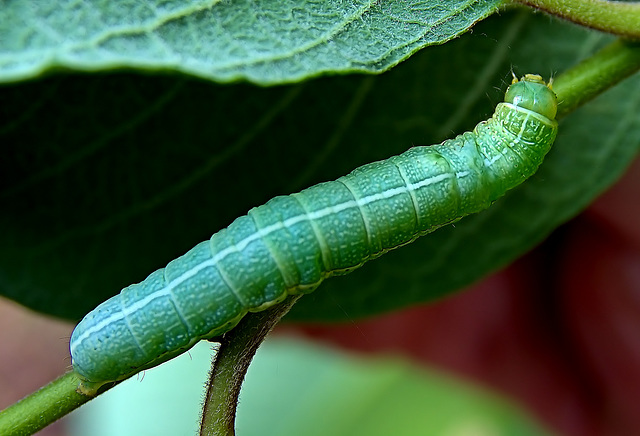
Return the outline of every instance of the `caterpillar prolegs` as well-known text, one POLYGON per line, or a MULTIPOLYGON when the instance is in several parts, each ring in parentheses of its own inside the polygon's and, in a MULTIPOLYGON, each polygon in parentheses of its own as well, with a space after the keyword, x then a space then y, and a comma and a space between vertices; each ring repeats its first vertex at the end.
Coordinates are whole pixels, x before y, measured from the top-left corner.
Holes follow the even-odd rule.
POLYGON ((473 130, 435 146, 418 146, 386 160, 367 164, 336 180, 318 184, 293 195, 276 197, 245 215, 141 282, 127 287, 89 313, 76 327, 71 337, 70 346, 74 369, 83 379, 83 389, 91 393, 104 383, 123 379, 139 371, 159 364, 187 350, 201 339, 217 336, 233 328, 248 311, 261 311, 281 301, 289 294, 312 292, 326 277, 347 272, 387 252, 466 215, 479 212, 534 173, 551 147, 557 133, 556 96, 538 75, 526 75, 520 80, 515 79, 491 118, 478 124, 473 130))

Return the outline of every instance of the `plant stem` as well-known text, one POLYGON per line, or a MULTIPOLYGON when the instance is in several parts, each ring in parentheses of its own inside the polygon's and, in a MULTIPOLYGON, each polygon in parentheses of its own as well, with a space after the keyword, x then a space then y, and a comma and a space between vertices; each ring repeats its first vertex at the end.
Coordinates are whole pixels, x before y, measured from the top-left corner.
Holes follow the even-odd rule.
POLYGON ((635 3, 598 0, 510 0, 511 4, 524 4, 547 12, 584 26, 618 35, 624 37, 635 39, 640 39, 640 3, 635 3))
POLYGON ((42 388, 0 412, 0 435, 7 436, 23 436, 30 435, 45 427, 93 398, 76 392, 80 380, 75 372, 71 371, 63 375, 42 388))
POLYGON ((295 295, 289 297, 283 302, 267 310, 246 315, 236 327, 223 336, 212 341, 221 343, 218 353, 214 360, 204 405, 200 431, 200 436, 235 436, 235 420, 237 404, 241 386, 249 366, 257 350, 271 330, 302 295, 295 295))
POLYGON ((558 117, 562 117, 626 78, 640 69, 640 42, 633 42, 622 40, 617 40, 584 61, 561 74, 553 83, 553 89, 559 99, 558 117))

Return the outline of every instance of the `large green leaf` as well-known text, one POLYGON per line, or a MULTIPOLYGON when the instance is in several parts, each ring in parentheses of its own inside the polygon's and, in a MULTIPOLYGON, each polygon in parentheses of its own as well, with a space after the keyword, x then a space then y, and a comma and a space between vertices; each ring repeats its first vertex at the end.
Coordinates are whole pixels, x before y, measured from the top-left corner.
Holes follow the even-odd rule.
MULTIPOLYGON (((53 76, 45 80, 0 89, 2 158, 0 162, 1 186, 0 292, 37 310, 75 319, 124 286, 140 280, 255 206, 278 194, 286 194, 346 173, 356 166, 401 152, 411 145, 435 143, 469 128, 491 114, 510 78, 510 70, 547 74, 561 72, 605 43, 609 38, 540 16, 517 12, 490 18, 459 39, 425 50, 382 76, 324 78, 299 85, 264 89, 246 85, 220 86, 179 76, 142 76, 133 74, 53 76)), ((582 208, 617 177, 637 151, 640 140, 640 81, 638 77, 623 83, 562 121, 556 147, 536 177, 485 213, 450 226, 371 263, 347 276, 332 279, 298 304, 291 315, 298 319, 335 319, 368 315, 436 297, 461 287, 517 257, 582 208)))
POLYGON ((325 73, 384 72, 424 46, 445 42, 468 29, 471 25, 495 11, 501 0, 450 0, 442 2, 407 1, 337 0, 316 1, 310 0, 263 1, 247 0, 222 1, 218 0, 130 0, 107 2, 101 0, 21 1, 4 1, 0 13, 0 82, 15 81, 37 76, 44 72, 60 68, 84 71, 100 71, 118 68, 133 68, 152 71, 177 71, 221 82, 245 79, 260 84, 291 82, 325 73))

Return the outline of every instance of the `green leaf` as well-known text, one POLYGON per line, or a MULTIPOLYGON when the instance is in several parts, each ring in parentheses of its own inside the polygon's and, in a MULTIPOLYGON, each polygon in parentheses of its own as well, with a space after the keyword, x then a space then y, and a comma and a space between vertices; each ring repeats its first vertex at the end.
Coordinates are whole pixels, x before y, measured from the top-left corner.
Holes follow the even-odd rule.
MULTIPOLYGON (((416 144, 433 144, 467 130, 490 115, 511 78, 509 72, 551 74, 561 72, 604 45, 610 38, 541 16, 518 12, 493 17, 474 27, 474 32, 441 46, 426 49, 384 75, 324 78, 299 85, 264 89, 246 85, 221 86, 179 77, 126 74, 53 76, 45 80, 0 88, 0 143, 3 149, 0 161, 0 293, 38 310, 75 320, 123 287, 138 281, 231 222, 236 217, 276 195, 294 192, 321 181, 334 179, 362 164, 397 154, 416 144)), ((298 320, 326 320, 369 315, 428 300, 453 291, 502 266, 529 249, 561 223, 577 213, 620 175, 640 145, 640 79, 633 77, 561 121, 558 142, 541 171, 522 187, 481 215, 471 217, 388 254, 349 275, 330 279, 312 294, 303 298, 290 315, 298 320)))
POLYGON ((0 17, 0 83, 29 79, 53 70, 100 71, 127 68, 143 70, 180 72, 220 82, 246 80, 262 85, 291 82, 327 73, 380 72, 387 70, 424 46, 443 43, 465 31, 476 22, 496 11, 501 0, 428 2, 358 0, 354 1, 279 1, 151 0, 143 2, 132 0, 114 2, 65 0, 53 2, 4 2, 0 17))

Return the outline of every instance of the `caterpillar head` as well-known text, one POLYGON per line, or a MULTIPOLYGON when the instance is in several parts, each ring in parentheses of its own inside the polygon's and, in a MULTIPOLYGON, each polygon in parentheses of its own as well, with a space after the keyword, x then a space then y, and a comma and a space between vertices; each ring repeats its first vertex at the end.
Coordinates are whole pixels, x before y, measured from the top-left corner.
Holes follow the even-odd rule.
POLYGON ((527 74, 519 80, 515 76, 512 83, 507 90, 505 96, 505 102, 533 111, 546 117, 551 120, 554 120, 557 112, 557 98, 555 94, 551 89, 551 80, 548 85, 539 75, 527 74))

